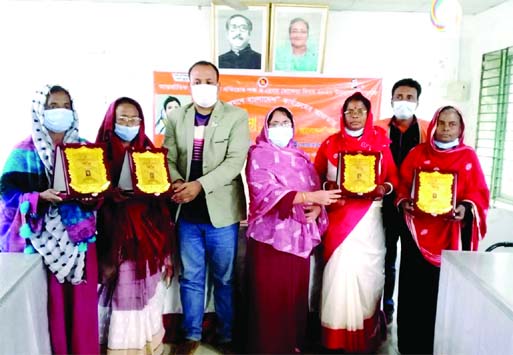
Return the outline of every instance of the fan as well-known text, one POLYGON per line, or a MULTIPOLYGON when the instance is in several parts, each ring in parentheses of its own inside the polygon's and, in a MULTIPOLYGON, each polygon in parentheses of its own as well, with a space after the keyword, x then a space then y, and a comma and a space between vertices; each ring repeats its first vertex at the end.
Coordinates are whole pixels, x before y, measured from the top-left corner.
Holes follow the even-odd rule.
POLYGON ((218 5, 224 5, 232 8, 232 9, 240 11, 249 9, 247 8, 249 7, 240 0, 213 0, 214 3, 218 5))

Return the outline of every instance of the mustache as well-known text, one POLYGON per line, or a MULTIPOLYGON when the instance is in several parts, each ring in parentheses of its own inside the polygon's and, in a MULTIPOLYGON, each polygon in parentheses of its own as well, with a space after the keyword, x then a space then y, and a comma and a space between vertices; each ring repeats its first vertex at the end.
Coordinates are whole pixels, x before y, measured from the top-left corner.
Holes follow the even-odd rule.
POLYGON ((243 39, 240 34, 238 34, 233 37, 231 38, 234 39, 238 39, 242 40, 243 39))

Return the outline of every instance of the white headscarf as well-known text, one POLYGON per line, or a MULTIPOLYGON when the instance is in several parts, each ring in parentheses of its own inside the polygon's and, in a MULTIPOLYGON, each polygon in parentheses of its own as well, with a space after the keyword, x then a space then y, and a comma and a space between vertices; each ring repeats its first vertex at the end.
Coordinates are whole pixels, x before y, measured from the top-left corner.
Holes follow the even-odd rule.
MULTIPOLYGON (((54 205, 50 205, 47 212, 44 217, 44 225, 41 233, 34 233, 30 238, 31 244, 43 258, 44 263, 48 266, 50 270, 56 277, 60 283, 67 281, 77 285, 83 281, 85 262, 85 251, 79 251, 79 244, 74 244, 70 239, 66 228, 62 222, 58 207, 54 205)), ((52 139, 43 123, 45 106, 50 90, 53 86, 47 85, 41 91, 37 91, 35 97, 32 102, 32 138, 38 154, 45 167, 45 172, 50 186, 52 180, 54 159, 54 147, 52 139)), ((63 143, 78 143, 80 140, 78 133, 78 117, 73 109, 74 119, 71 126, 65 133, 63 143)))

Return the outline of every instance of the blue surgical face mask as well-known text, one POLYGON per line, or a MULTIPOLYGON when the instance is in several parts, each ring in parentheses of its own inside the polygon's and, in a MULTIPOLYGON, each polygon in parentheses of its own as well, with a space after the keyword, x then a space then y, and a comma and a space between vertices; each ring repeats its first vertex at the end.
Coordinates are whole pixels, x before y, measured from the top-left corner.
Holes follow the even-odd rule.
POLYGON ((115 123, 115 127, 114 131, 118 137, 127 142, 130 142, 138 135, 140 126, 126 126, 115 123))
POLYGON ((59 133, 67 131, 71 126, 74 119, 74 115, 72 110, 63 108, 58 108, 54 109, 49 109, 45 110, 43 114, 44 118, 43 120, 43 124, 48 130, 52 132, 59 133))
POLYGON ((445 150, 453 148, 459 145, 459 138, 456 138, 456 139, 450 142, 442 142, 435 140, 434 141, 435 146, 440 149, 443 150, 445 150))

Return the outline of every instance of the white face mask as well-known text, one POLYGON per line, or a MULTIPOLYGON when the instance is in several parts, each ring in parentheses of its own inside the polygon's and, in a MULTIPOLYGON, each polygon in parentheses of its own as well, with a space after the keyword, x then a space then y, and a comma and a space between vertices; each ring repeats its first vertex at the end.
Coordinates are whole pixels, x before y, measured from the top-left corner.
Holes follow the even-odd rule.
POLYGON ((435 140, 434 141, 435 146, 440 149, 443 150, 451 149, 452 148, 456 147, 459 143, 459 138, 456 138, 456 139, 450 142, 442 142, 435 140))
POLYGON ((56 133, 66 132, 71 126, 74 119, 74 115, 72 110, 63 108, 57 108, 53 109, 45 110, 43 114, 44 118, 43 125, 49 130, 56 133))
POLYGON ((345 126, 345 130, 346 134, 347 134, 352 137, 359 137, 363 134, 364 128, 362 128, 358 130, 351 130, 346 127, 345 126))
POLYGON ((293 128, 291 127, 270 127, 268 130, 268 136, 272 143, 280 147, 286 147, 290 141, 293 137, 293 128))
POLYGON ((218 89, 217 85, 201 84, 191 85, 191 92, 193 101, 199 106, 205 108, 209 108, 215 105, 218 99, 218 89))
POLYGON ((403 101, 393 101, 392 103, 394 114, 397 119, 403 120, 411 118, 414 114, 417 106, 417 102, 403 101))

